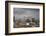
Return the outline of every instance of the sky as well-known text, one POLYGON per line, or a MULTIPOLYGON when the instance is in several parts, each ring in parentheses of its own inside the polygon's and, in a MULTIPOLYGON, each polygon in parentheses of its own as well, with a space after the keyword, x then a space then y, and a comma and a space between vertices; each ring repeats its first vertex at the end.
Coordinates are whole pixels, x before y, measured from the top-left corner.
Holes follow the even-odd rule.
POLYGON ((28 16, 32 18, 39 19, 39 9, 35 9, 29 8, 14 8, 13 10, 13 14, 15 17, 15 19, 19 19, 19 18, 23 19, 24 16, 28 17, 28 16))

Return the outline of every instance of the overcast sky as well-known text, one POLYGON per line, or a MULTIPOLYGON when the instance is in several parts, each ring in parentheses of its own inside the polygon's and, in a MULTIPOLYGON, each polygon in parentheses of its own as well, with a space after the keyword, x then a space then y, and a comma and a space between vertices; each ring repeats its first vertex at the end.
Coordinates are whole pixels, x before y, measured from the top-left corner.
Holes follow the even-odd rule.
POLYGON ((28 18, 28 16, 32 17, 36 19, 39 19, 39 9, 35 9, 27 8, 14 8, 13 11, 13 16, 14 14, 15 18, 19 19, 17 18, 24 18, 22 17, 27 16, 28 18))

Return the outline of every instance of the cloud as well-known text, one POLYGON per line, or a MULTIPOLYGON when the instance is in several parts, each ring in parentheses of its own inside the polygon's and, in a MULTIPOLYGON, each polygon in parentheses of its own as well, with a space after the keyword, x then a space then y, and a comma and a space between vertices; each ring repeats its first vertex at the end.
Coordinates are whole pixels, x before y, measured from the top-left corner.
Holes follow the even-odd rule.
POLYGON ((14 8, 13 11, 14 9, 14 14, 16 17, 17 18, 23 18, 23 15, 27 15, 28 16, 29 15, 37 19, 39 18, 39 9, 35 9, 27 8, 14 8))

